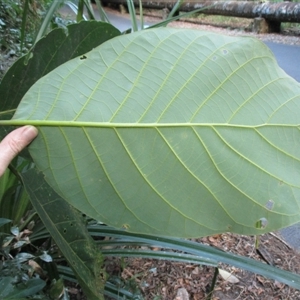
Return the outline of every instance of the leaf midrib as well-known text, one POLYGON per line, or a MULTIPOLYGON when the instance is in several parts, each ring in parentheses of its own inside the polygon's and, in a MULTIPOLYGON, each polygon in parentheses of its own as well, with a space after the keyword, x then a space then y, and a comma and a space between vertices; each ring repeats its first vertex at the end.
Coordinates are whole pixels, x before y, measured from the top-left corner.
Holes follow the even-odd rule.
POLYGON ((253 125, 233 124, 223 123, 189 123, 191 122, 181 123, 125 123, 98 122, 80 121, 39 120, 24 120, 12 119, 10 120, 0 120, 0 126, 19 126, 30 125, 42 127, 83 127, 106 128, 160 128, 165 127, 163 128, 171 127, 169 128, 180 127, 218 127, 233 128, 250 129, 254 129, 270 127, 275 127, 296 128, 300 127, 300 123, 298 124, 285 124, 275 123, 273 124, 265 123, 253 125))

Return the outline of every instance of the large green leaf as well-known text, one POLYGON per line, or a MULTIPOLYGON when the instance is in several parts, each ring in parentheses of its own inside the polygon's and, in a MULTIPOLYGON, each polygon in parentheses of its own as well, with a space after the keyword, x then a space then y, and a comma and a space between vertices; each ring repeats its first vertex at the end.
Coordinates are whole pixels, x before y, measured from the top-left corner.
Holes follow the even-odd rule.
POLYGON ((243 234, 257 234, 280 228, 299 221, 300 171, 300 136, 299 131, 300 85, 279 68, 270 50, 259 41, 251 38, 230 37, 190 30, 154 29, 112 39, 85 55, 84 59, 77 58, 56 69, 36 83, 24 97, 11 124, 33 124, 39 127, 39 137, 32 143, 30 150, 38 168, 43 172, 47 181, 59 194, 84 213, 113 226, 126 228, 134 232, 190 237, 207 235, 219 232, 230 231, 243 234))

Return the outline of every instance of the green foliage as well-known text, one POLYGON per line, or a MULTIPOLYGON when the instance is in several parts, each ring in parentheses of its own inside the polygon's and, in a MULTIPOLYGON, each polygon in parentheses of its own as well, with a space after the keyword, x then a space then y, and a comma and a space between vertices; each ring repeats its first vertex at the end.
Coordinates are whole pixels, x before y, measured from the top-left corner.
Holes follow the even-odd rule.
POLYGON ((41 259, 46 256, 46 253, 41 254, 36 246, 31 243, 29 236, 33 229, 37 219, 36 214, 33 210, 29 197, 20 181, 22 172, 29 168, 33 164, 20 156, 11 163, 10 167, 0 179, 0 210, 1 214, 0 223, 0 255, 1 259, 0 278, 0 299, 18 299, 35 295, 43 295, 42 289, 46 286, 46 280, 35 277, 38 273, 30 262, 34 262, 41 259))
MULTIPOLYGON (((10 233, 11 226, 20 226, 23 228, 23 224, 28 224, 31 220, 31 210, 32 208, 29 197, 21 183, 19 173, 26 169, 30 167, 31 161, 25 159, 21 157, 19 157, 11 161, 10 168, 6 170, 2 177, 0 179, 0 210, 1 214, 0 217, 2 218, 11 220, 11 224, 8 223, 1 228, 2 233, 10 233)), ((5 134, 5 131, 2 132, 5 134)))
MULTIPOLYGON (((100 299, 103 293, 114 298, 140 298, 139 293, 125 291, 126 284, 119 285, 112 277, 104 289, 105 273, 102 267, 102 256, 91 237, 110 236, 113 240, 96 242, 104 255, 158 258, 214 266, 220 261, 260 274, 299 288, 299 276, 241 257, 177 238, 162 237, 161 233, 176 236, 199 236, 224 231, 233 231, 243 233, 261 233, 285 226, 299 219, 296 200, 299 186, 293 180, 297 175, 297 116, 296 102, 299 98, 299 85, 280 70, 269 50, 253 39, 232 38, 189 31, 157 30, 119 37, 120 32, 108 24, 92 22, 82 22, 68 27, 67 36, 60 28, 39 41, 27 56, 19 60, 7 74, 0 86, 1 98, 1 119, 9 119, 26 92, 13 121, 1 121, 3 125, 33 124, 39 127, 40 135, 29 149, 40 172, 35 169, 16 175, 22 178, 33 205, 46 227, 37 222, 29 239, 37 252, 26 257, 26 252, 7 263, 5 271, 22 261, 21 269, 14 269, 20 277, 28 271, 27 260, 31 258, 43 264, 52 282, 50 289, 44 289, 44 280, 29 278, 17 285, 8 272, 0 283, 6 287, 0 296, 6 298, 21 291, 18 298, 37 294, 54 298, 64 292, 63 278, 79 282, 89 299, 100 299), (73 269, 59 265, 51 259, 56 255, 49 252, 52 241, 51 236, 73 269), (124 229, 120 230, 93 223, 86 226, 81 214, 63 200, 66 199, 86 215, 124 229), (182 252, 146 251, 136 247, 153 245, 182 252), (127 230, 149 234, 135 234, 127 230)), ((1 255, 8 255, 16 244, 24 250, 19 227, 13 227, 12 233, 7 233, 1 255)), ((57 3, 52 2, 39 35, 48 30, 57 3)), ((90 19, 94 16, 89 1, 80 0, 77 17, 83 19, 83 5, 87 7, 90 19)), ((9 177, 3 177, 2 194, 6 194, 11 185, 9 177)), ((0 218, 0 224, 6 226, 13 215, 0 218)), ((132 6, 133 30, 138 29, 134 10, 132 6)), ((104 21, 106 17, 99 1, 96 1, 104 21)), ((1 127, 0 136, 6 135, 7 128, 1 127)), ((166 25, 170 19, 152 27, 166 25)), ((27 225, 33 217, 29 215, 27 225)))
POLYGON ((45 287, 45 283, 43 280, 36 278, 30 279, 25 282, 27 283, 19 283, 17 286, 15 280, 13 277, 4 277, 0 279, 0 295, 1 299, 7 300, 10 299, 25 299, 25 297, 36 295, 39 292, 45 287))
MULTIPOLYGON (((20 30, 22 23, 23 7, 20 0, 18 1, 9 0, 3 1, 0 1, 0 46, 2 51, 12 50, 16 53, 21 49, 17 46, 20 46, 20 37, 21 33, 20 30)), ((32 26, 34 26, 35 22, 31 22, 32 26)), ((32 14, 31 17, 32 19, 32 14)))
POLYGON ((0 106, 0 111, 15 109, 22 98, 31 86, 40 78, 67 61, 85 53, 107 40, 121 34, 120 32, 110 24, 92 21, 90 22, 82 22, 79 24, 72 24, 66 27, 66 30, 58 28, 50 32, 47 38, 42 39, 29 51, 27 55, 22 57, 8 70, 3 79, 0 86, 1 101, 0 106), (43 54, 43 59, 39 56, 43 54))
MULTIPOLYGON (((1 104, 1 112, 13 111, 25 93, 35 81, 52 70, 59 65, 72 58, 83 54, 108 39, 120 34, 120 32, 109 24, 93 22, 82 22, 79 24, 69 25, 66 32, 61 29, 57 29, 51 32, 46 39, 41 39, 29 53, 14 64, 14 65, 8 72, 2 82, 0 88, 3 92, 3 96, 1 104), (14 89, 14 94, 8 93, 9 87, 17 85, 20 89, 14 89), (41 58, 40 53, 43 53, 44 58, 41 58), (47 58, 48 54, 51 59, 47 58)), ((21 175, 24 179, 32 201, 36 210, 42 217, 43 221, 65 257, 73 267, 78 280, 89 299, 98 299, 102 293, 98 293, 103 287, 103 283, 105 278, 101 272, 102 259, 101 254, 97 252, 90 237, 85 231, 85 224, 81 222, 75 211, 64 201, 61 204, 54 194, 51 198, 49 193, 44 191, 48 188, 43 182, 40 182, 41 188, 36 190, 36 185, 43 177, 39 178, 31 169, 30 178, 36 178, 36 181, 29 183, 28 174, 21 175), (50 201, 52 209, 44 210, 40 203, 36 201, 36 194, 41 190, 45 192, 42 196, 45 202, 50 201), (64 228, 56 227, 56 224, 62 224, 67 222, 64 228), (69 228, 66 236, 65 232, 65 227, 69 228), (54 200, 58 201, 56 207, 53 203, 54 200), (68 222, 65 218, 73 220, 68 222), (79 240, 76 246, 75 240, 79 240), (62 211, 62 215, 57 213, 62 211)), ((2 133, 3 137, 6 133, 3 129, 2 133)), ((0 179, 7 181, 5 176, 0 179)), ((7 191, 7 185, 2 190, 7 191)), ((37 238, 33 234, 33 239, 37 238)), ((38 238, 43 238, 43 235, 38 238)))
POLYGON ((136 232, 187 237, 196 237, 230 231, 242 234, 258 234, 275 230, 299 221, 297 196, 299 188, 297 181, 299 137, 296 104, 300 96, 300 86, 279 68, 270 50, 257 40, 222 36, 191 30, 156 29, 123 36, 110 40, 90 52, 59 67, 36 83, 24 97, 12 121, 2 123, 19 125, 32 124, 39 127, 40 134, 30 147, 30 152, 38 168, 45 176, 47 181, 63 198, 89 216, 110 225, 136 232))
POLYGON ((100 299, 104 288, 105 273, 102 269, 103 258, 87 231, 81 214, 72 207, 52 190, 45 181, 42 174, 38 174, 36 170, 32 169, 22 175, 27 190, 30 196, 33 205, 54 240, 67 261, 69 262, 78 280, 88 299, 100 299))
POLYGON ((21 40, 26 46, 30 46, 38 28, 42 17, 42 13, 46 6, 49 0, 38 1, 20 0, 0 0, 0 42, 1 50, 13 50, 17 54, 19 54, 21 47, 21 40))
POLYGON ((6 49, 10 49, 15 47, 15 43, 19 38, 19 29, 21 24, 22 10, 20 6, 20 2, 12 1, 1 1, 0 4, 0 42, 1 50, 6 49))
POLYGON ((184 0, 177 0, 176 4, 173 7, 171 11, 168 16, 168 18, 172 18, 176 13, 178 13, 179 10, 181 6, 184 2, 184 0))
MULTIPOLYGON (((51 1, 48 11, 46 12, 39 30, 37 34, 35 39, 35 43, 52 29, 58 27, 64 28, 69 22, 63 18, 53 17, 56 16, 59 9, 63 6, 68 6, 75 14, 75 18, 70 22, 79 22, 83 20, 88 20, 84 13, 84 9, 86 10, 90 20, 95 20, 95 17, 92 5, 91 6, 91 1, 87 0, 79 0, 77 6, 73 1, 59 0, 56 1, 51 1)), ((99 2, 98 3, 98 8, 100 8, 100 16, 101 20, 108 21, 108 20, 99 2)))

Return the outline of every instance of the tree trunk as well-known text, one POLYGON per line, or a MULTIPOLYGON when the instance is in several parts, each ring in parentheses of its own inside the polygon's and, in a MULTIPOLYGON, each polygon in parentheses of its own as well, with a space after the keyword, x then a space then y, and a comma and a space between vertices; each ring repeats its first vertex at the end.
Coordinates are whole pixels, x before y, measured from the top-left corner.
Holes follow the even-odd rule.
MULTIPOLYGON (((265 3, 260 3, 241 1, 228 1, 224 2, 214 1, 207 1, 203 2, 186 2, 180 7, 180 11, 188 12, 193 10, 202 8, 204 9, 202 13, 207 14, 222 15, 227 16, 249 18, 254 18, 261 17, 265 19, 269 22, 274 22, 278 23, 283 22, 293 22, 300 23, 300 3, 287 2, 275 3, 263 2, 265 3)), ((177 1, 142 1, 144 8, 160 9, 167 8, 171 10, 176 2, 177 1)), ((117 5, 122 4, 126 5, 126 0, 103 0, 104 5, 109 3, 117 5)), ((139 0, 133 0, 135 7, 139 5, 139 0)))

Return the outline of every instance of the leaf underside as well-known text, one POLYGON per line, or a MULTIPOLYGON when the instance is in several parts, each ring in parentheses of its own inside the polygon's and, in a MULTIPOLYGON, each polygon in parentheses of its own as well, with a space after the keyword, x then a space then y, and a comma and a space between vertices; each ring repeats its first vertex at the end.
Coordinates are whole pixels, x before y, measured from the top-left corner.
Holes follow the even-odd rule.
POLYGON ((56 192, 84 213, 107 224, 137 232, 186 237, 195 237, 230 231, 242 234, 258 234, 284 227, 299 221, 300 137, 298 123, 300 104, 300 85, 279 68, 270 50, 256 39, 223 36, 201 31, 168 29, 164 28, 144 31, 111 39, 80 58, 76 58, 59 67, 37 82, 24 97, 13 120, 25 120, 39 127, 40 135, 30 146, 30 151, 39 169, 56 192))

